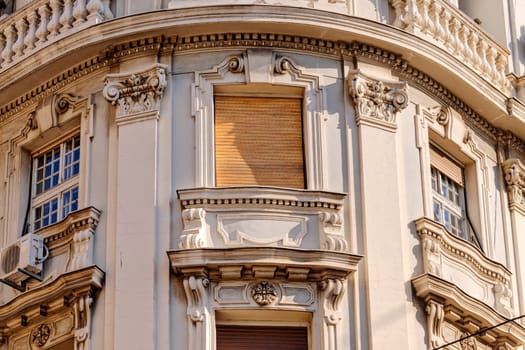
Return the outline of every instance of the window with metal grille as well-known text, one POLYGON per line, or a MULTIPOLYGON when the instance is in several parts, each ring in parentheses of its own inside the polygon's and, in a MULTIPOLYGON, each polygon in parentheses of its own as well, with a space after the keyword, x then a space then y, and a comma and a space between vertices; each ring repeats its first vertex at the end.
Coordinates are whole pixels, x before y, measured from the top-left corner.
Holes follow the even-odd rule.
POLYGON ((32 230, 34 231, 57 222, 66 217, 69 213, 78 210, 78 204, 79 193, 78 184, 78 176, 80 169, 80 135, 75 135, 58 144, 48 148, 33 156, 33 167, 32 182, 33 184, 31 206, 32 204, 32 230))
POLYGON ((256 185, 296 188, 305 189, 302 119, 302 98, 285 98, 238 96, 227 96, 217 95, 215 99, 215 153, 216 187, 231 186, 256 185))

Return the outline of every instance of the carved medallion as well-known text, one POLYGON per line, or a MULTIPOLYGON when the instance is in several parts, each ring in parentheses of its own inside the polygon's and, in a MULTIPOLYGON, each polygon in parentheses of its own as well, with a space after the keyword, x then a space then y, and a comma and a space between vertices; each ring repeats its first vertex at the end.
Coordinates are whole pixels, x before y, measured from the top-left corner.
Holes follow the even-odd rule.
POLYGON ((251 291, 251 295, 254 301, 258 304, 264 306, 268 305, 274 302, 277 298, 277 291, 274 285, 268 282, 260 282, 253 287, 251 291))
POLYGON ((41 324, 31 332, 31 342, 37 346, 40 347, 44 346, 49 339, 50 338, 51 330, 49 326, 45 324, 41 324))

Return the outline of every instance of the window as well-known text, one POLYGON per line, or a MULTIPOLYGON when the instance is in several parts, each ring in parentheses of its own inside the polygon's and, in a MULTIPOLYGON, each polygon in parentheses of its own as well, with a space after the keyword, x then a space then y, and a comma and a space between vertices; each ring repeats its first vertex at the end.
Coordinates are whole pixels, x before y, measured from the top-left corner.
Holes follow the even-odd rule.
POLYGON ((433 146, 430 150, 431 168, 431 177, 433 197, 433 216, 435 220, 443 224, 450 232, 459 237, 465 238, 465 203, 463 175, 463 168, 448 156, 433 146))
POLYGON ((217 325, 216 332, 217 346, 217 350, 257 350, 261 349, 286 350, 308 350, 308 340, 307 327, 291 327, 247 326, 217 325))
POLYGON ((31 205, 32 207, 32 230, 34 231, 57 222, 66 217, 69 213, 78 210, 78 198, 79 194, 78 183, 78 176, 80 168, 80 135, 75 135, 58 144, 44 150, 33 156, 32 163, 33 170, 32 177, 32 184, 33 184, 31 205))
POLYGON ((215 100, 215 182, 217 187, 228 186, 259 185, 287 187, 305 189, 302 120, 302 99, 298 98, 227 96, 216 95, 215 100))

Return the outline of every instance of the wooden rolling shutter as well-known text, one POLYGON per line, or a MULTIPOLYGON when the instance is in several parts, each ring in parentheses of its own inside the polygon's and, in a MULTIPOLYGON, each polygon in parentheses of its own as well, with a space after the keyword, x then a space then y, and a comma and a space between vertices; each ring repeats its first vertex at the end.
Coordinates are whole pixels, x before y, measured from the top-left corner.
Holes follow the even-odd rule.
POLYGON ((431 165, 439 171, 457 183, 461 186, 463 186, 463 169, 446 155, 440 151, 433 147, 430 147, 430 157, 431 165))
POLYGON ((216 186, 261 185, 300 188, 305 186, 304 172, 301 99, 297 98, 275 98, 224 96, 215 96, 215 140, 216 186))
POLYGON ((274 350, 308 350, 308 339, 306 327, 275 327, 253 326, 234 326, 218 325, 216 329, 216 350, 265 350, 269 349, 274 350))

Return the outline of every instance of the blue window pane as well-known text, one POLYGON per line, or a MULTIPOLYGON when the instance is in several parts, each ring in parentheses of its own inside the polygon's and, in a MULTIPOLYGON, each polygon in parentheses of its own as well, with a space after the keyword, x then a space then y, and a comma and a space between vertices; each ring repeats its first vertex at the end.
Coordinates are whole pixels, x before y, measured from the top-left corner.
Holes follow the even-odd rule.
POLYGON ((54 186, 58 185, 59 181, 59 176, 60 175, 56 174, 53 176, 52 185, 53 186, 54 186))
POLYGON ((75 175, 79 173, 79 163, 75 163, 73 166, 73 174, 71 175, 75 175))

